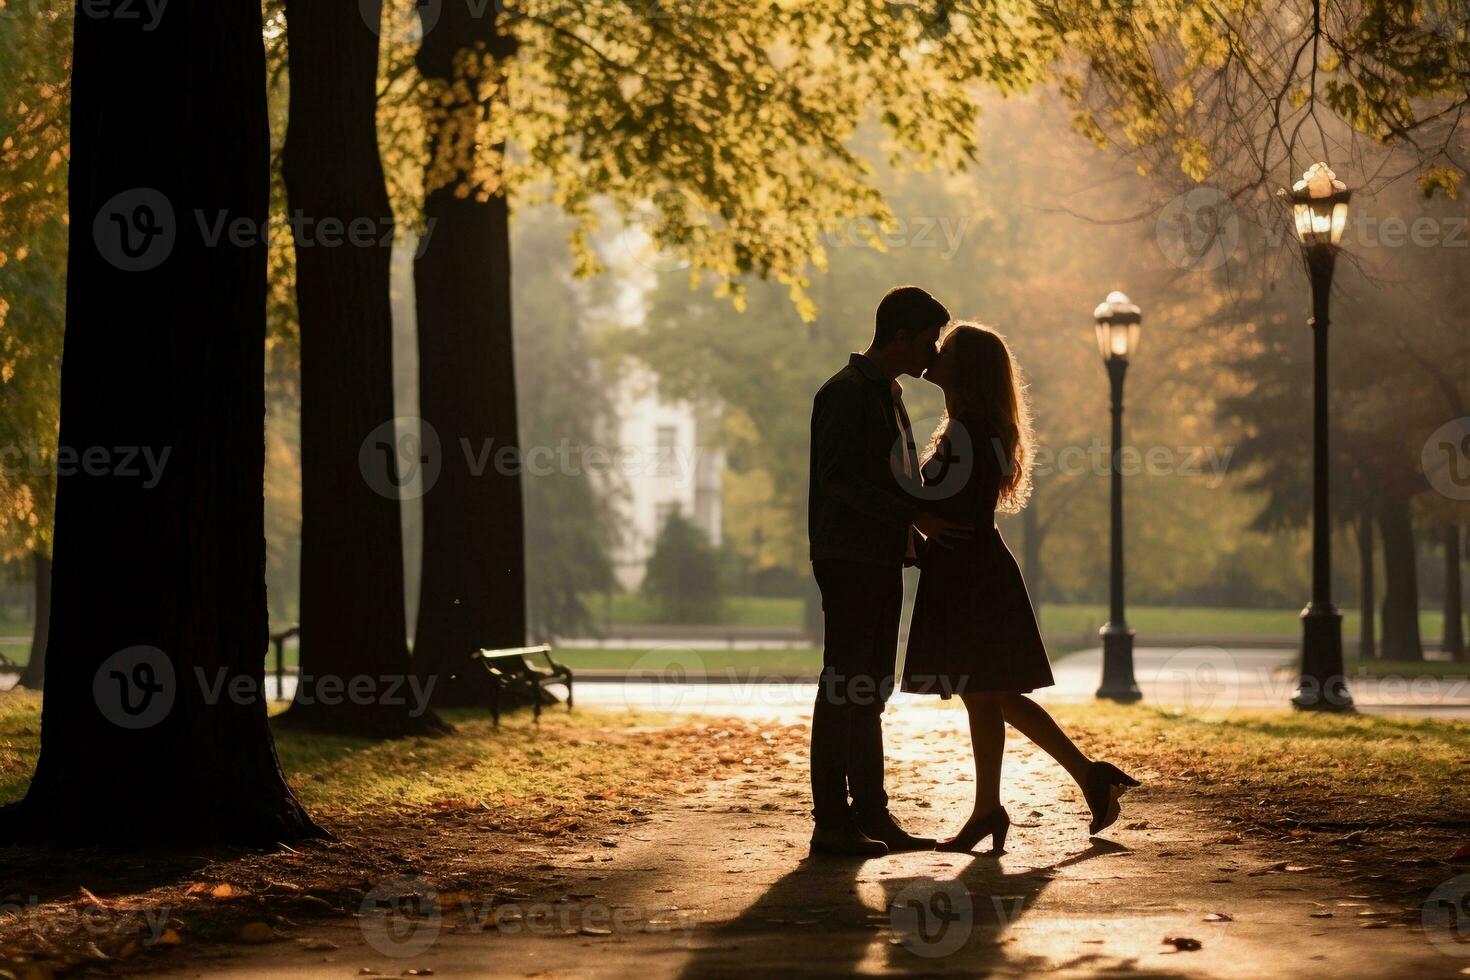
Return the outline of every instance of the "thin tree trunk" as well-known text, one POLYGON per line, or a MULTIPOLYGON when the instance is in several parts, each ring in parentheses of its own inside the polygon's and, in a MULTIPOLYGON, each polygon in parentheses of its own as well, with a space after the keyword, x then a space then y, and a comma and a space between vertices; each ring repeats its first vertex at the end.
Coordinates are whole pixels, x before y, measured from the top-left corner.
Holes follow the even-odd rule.
MULTIPOLYGON (((420 383, 420 414, 443 448, 443 467, 434 486, 424 496, 421 594, 414 651, 418 672, 435 682, 434 702, 443 705, 483 704, 491 695, 490 678, 469 656, 480 647, 522 646, 526 635, 525 554, 512 330, 509 212, 506 198, 497 192, 484 201, 457 193, 461 170, 443 184, 432 160, 454 142, 431 136, 425 207, 430 236, 415 264, 420 383)), ((426 31, 417 61, 424 78, 448 82, 454 78, 454 59, 481 46, 493 56, 506 57, 515 49, 513 41, 499 32, 493 17, 478 16, 464 5, 446 4, 432 29, 426 31)), ((485 110, 472 85, 465 100, 445 107, 448 127, 470 126, 485 110)))
POLYGON ((1023 532, 1022 547, 1022 566, 1024 579, 1032 597, 1038 604, 1044 599, 1044 588, 1041 551, 1044 532, 1041 527, 1038 511, 1037 488, 1033 488, 1031 497, 1021 514, 1023 532))
POLYGON ((1419 626, 1416 558, 1412 524, 1408 501, 1402 498, 1386 497, 1379 504, 1378 515, 1384 554, 1385 585, 1382 612, 1382 659, 1405 661, 1423 661, 1423 650, 1419 626))
POLYGON ((269 144, 261 8, 254 0, 217 0, 165 12, 147 32, 130 19, 76 13, 69 191, 70 230, 59 452, 97 461, 118 446, 138 450, 128 460, 162 460, 156 481, 95 465, 61 469, 57 494, 52 616, 39 761, 26 798, 4 812, 0 837, 179 848, 201 841, 266 844, 320 834, 283 779, 268 723, 262 676, 268 629, 263 568, 264 361, 269 144), (210 241, 220 219, 249 233, 210 241))
POLYGON ((407 646, 399 488, 406 464, 395 429, 390 271, 394 225, 378 148, 375 114, 379 39, 367 20, 380 12, 380 3, 286 0, 290 64, 290 112, 283 168, 296 239, 296 288, 301 330, 302 408, 301 672, 296 697, 283 720, 325 730, 386 737, 444 731, 415 683, 407 646))
POLYGON ((1371 508, 1365 505, 1360 511, 1356 525, 1359 556, 1359 582, 1360 632, 1359 659, 1375 659, 1378 654, 1376 643, 1376 600, 1374 570, 1373 517, 1371 508))
POLYGON ((1462 624, 1463 609, 1462 605, 1461 562, 1461 527, 1452 524, 1444 530, 1445 567, 1444 626, 1443 649, 1451 654, 1453 660, 1462 661, 1466 656, 1466 648, 1462 624))
POLYGON ((45 655, 48 638, 51 599, 52 573, 50 556, 38 549, 32 553, 34 581, 35 611, 32 642, 28 662, 18 681, 16 686, 39 690, 43 688, 45 655))

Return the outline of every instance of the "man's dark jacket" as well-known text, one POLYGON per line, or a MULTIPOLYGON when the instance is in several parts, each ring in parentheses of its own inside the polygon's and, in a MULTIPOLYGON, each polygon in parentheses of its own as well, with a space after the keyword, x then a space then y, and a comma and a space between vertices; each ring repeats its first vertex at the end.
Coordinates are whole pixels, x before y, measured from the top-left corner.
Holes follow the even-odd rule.
POLYGON ((899 401, 902 428, 896 415, 891 381, 867 357, 853 353, 848 364, 824 384, 815 397, 811 428, 809 515, 810 556, 813 561, 834 559, 886 565, 903 564, 909 550, 910 526, 920 509, 913 492, 918 486, 917 460, 909 418, 899 401), (904 473, 903 445, 909 446, 912 474, 904 473))

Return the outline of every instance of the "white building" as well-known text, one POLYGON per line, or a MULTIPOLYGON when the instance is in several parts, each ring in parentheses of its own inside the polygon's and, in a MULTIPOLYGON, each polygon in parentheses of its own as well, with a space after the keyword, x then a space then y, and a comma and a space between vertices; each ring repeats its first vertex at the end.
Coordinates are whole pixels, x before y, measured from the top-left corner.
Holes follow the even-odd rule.
POLYGON ((716 414, 712 409, 685 402, 670 402, 659 398, 654 379, 646 374, 623 379, 617 404, 619 448, 629 462, 624 468, 626 493, 620 498, 622 536, 613 554, 618 581, 625 590, 639 589, 660 531, 671 513, 677 512, 701 529, 713 546, 721 544, 721 476, 725 454, 716 447, 716 414))

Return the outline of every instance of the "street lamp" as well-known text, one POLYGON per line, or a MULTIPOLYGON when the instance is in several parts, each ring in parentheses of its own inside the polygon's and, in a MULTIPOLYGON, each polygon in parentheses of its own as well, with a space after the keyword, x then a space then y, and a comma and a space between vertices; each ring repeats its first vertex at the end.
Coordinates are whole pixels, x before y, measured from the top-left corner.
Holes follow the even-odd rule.
POLYGON ((1099 349, 1108 372, 1111 388, 1111 472, 1110 609, 1109 620, 1100 631, 1103 647, 1103 675, 1096 697, 1122 702, 1133 702, 1142 698, 1134 677, 1133 650, 1134 631, 1127 625, 1124 614, 1122 475, 1120 456, 1122 445, 1123 384, 1130 356, 1137 346, 1141 324, 1141 311, 1122 291, 1113 291, 1094 311, 1099 349))
POLYGON ((1351 711, 1354 705, 1345 683, 1340 612, 1331 600, 1330 516, 1328 470, 1328 411, 1327 374, 1329 298, 1336 257, 1347 221, 1351 193, 1324 162, 1313 164, 1287 195, 1292 206, 1295 227, 1311 282, 1313 315, 1309 323, 1314 335, 1313 461, 1313 552, 1311 601, 1302 612, 1303 638, 1300 681, 1292 703, 1302 710, 1351 711))

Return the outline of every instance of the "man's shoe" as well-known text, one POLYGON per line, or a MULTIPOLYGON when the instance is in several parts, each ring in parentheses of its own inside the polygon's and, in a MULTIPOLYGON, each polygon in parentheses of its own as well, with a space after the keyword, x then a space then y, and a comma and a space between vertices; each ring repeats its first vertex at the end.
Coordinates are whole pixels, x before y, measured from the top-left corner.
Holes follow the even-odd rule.
POLYGON ((827 827, 818 826, 814 831, 811 841, 811 853, 863 857, 875 857, 885 855, 889 850, 886 844, 881 841, 873 839, 866 835, 851 822, 827 827))
POLYGON ((870 817, 856 819, 856 824, 860 831, 868 837, 883 843, 890 852, 922 851, 933 850, 937 844, 935 839, 910 835, 897 825, 889 812, 884 810, 880 814, 870 817))

